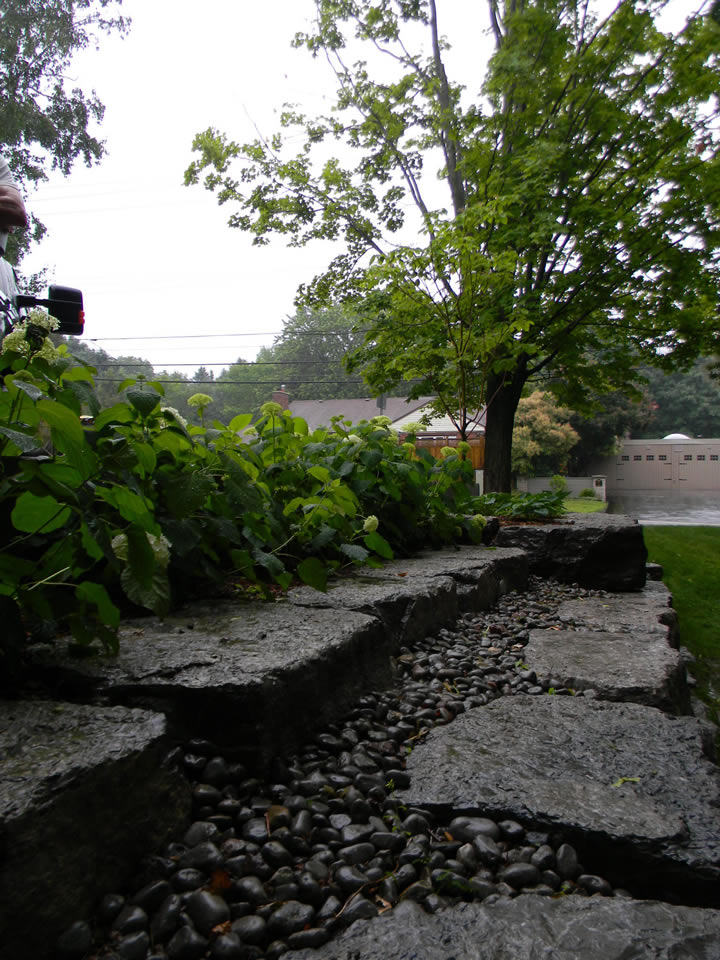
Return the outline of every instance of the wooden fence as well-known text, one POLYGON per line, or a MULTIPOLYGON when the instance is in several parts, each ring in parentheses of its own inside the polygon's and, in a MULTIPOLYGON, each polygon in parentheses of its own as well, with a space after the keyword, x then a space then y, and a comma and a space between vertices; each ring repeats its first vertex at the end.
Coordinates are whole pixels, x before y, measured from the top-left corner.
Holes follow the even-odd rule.
MULTIPOLYGON (((416 446, 426 449, 436 458, 440 458, 442 448, 447 446, 455 448, 459 441, 457 437, 451 438, 425 437, 419 436, 416 440, 416 446)), ((475 470, 482 470, 484 466, 485 437, 479 437, 468 441, 470 448, 468 456, 475 470)))

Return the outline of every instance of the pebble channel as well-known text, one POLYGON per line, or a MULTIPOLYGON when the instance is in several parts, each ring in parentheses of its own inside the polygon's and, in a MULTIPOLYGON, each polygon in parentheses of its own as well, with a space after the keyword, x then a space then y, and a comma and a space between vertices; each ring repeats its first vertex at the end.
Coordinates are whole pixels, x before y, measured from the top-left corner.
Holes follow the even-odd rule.
MULTIPOLYGON (((529 630, 564 626, 555 613, 560 602, 603 593, 532 578, 527 593, 505 595, 490 611, 463 615, 455 625, 399 653, 394 687, 360 697, 342 719, 326 728, 297 755, 276 758, 266 780, 255 777, 208 741, 196 739, 179 748, 193 794, 192 823, 184 835, 141 863, 133 889, 104 896, 92 925, 78 920, 58 940, 56 951, 60 960, 272 960, 295 949, 321 946, 354 920, 376 916, 406 898, 418 902, 430 914, 460 900, 492 900, 528 892, 543 896, 630 896, 579 862, 577 851, 558 834, 533 833, 516 822, 460 815, 441 823, 427 810, 403 807, 394 796, 394 789, 410 785, 404 761, 436 724, 449 724, 459 714, 516 693, 548 695, 521 659, 529 630)), ((572 695, 573 691, 556 688, 555 695, 572 695)))

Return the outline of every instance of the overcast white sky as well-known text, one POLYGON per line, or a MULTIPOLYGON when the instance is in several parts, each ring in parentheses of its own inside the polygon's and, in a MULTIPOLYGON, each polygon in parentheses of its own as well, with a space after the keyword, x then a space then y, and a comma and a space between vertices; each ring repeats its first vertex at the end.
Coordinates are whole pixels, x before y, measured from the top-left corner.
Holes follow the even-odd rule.
MULTIPOLYGON (((110 354, 145 356, 159 369, 179 369, 191 375, 198 366, 228 365, 239 357, 252 360, 260 346, 270 345, 293 306, 294 291, 323 268, 332 256, 327 245, 288 250, 280 238, 264 248, 253 248, 248 236, 226 225, 230 209, 221 207, 203 187, 183 187, 183 172, 192 159, 191 143, 195 133, 214 125, 240 144, 256 138, 256 127, 268 136, 278 128, 278 111, 287 100, 300 104, 307 113, 325 112, 333 101, 333 77, 326 63, 290 46, 293 35, 307 25, 315 10, 313 0, 123 0, 122 11, 134 20, 127 38, 103 37, 99 51, 85 51, 75 62, 72 72, 83 89, 95 89, 107 108, 99 133, 107 142, 107 156, 94 168, 77 167, 69 178, 54 176, 25 201, 49 228, 49 236, 24 262, 28 273, 49 265, 56 282, 83 289, 87 335, 110 354), (193 339, 144 339, 193 334, 193 339)), ((480 0, 438 0, 440 26, 454 48, 448 64, 451 77, 465 82, 474 96, 482 80, 488 49, 486 4, 480 0)), ((671 0, 672 7, 687 14, 686 0, 671 0)))
MULTIPOLYGON (((99 52, 86 51, 76 60, 72 72, 83 89, 95 89, 107 108, 99 133, 107 142, 107 157, 90 170, 79 164, 69 178, 54 176, 25 202, 47 225, 50 236, 27 258, 22 269, 30 272, 49 265, 56 282, 83 289, 86 318, 86 337, 113 355, 141 355, 160 369, 180 369, 191 374, 199 365, 228 364, 240 357, 253 360, 259 346, 270 345, 292 307, 297 285, 312 278, 331 258, 329 246, 288 250, 280 239, 263 248, 253 248, 248 236, 226 225, 229 208, 222 208, 203 187, 183 187, 183 172, 192 159, 191 144, 195 133, 214 125, 240 144, 256 138, 255 125, 266 135, 278 129, 278 111, 286 101, 298 103, 310 114, 328 110, 333 98, 333 77, 326 63, 290 46, 292 37, 307 24, 315 9, 313 0, 203 0, 124 0, 122 10, 134 20, 127 38, 103 37, 99 52), (156 337, 200 333, 204 338, 181 340, 111 339, 156 337), (216 337, 226 333, 260 335, 216 337)), ((449 35, 453 17, 464 25, 455 39, 479 84, 484 72, 478 53, 486 23, 484 4, 469 5, 466 0, 441 0, 439 11, 449 35)))

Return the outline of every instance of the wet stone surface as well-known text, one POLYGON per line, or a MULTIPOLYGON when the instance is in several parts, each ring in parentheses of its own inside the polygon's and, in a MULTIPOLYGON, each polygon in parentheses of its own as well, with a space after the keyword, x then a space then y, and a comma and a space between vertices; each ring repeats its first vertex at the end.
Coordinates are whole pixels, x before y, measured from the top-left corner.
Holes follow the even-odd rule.
POLYGON ((713 729, 692 717, 672 717, 654 708, 631 703, 613 703, 577 697, 532 697, 525 694, 493 703, 484 710, 468 712, 449 727, 429 735, 422 751, 414 752, 407 763, 412 786, 397 795, 405 803, 440 811, 448 809, 509 817, 551 831, 558 828, 583 841, 584 848, 616 878, 624 874, 629 884, 647 895, 669 897, 684 888, 686 897, 694 896, 706 904, 716 902, 720 892, 720 839, 717 834, 717 810, 720 805, 720 770, 712 760, 713 729))
POLYGON ((417 956, 425 960, 448 960, 448 956, 470 960, 532 960, 546 956, 558 960, 640 960, 651 957, 657 960, 718 960, 720 956, 720 911, 674 906, 662 903, 603 897, 551 899, 544 897, 522 895, 512 900, 502 900, 492 905, 464 903, 431 916, 411 902, 367 924, 354 926, 322 950, 295 954, 293 960, 404 960, 417 956))
POLYGON ((575 587, 534 580, 529 593, 507 595, 486 613, 462 615, 452 628, 445 628, 397 650, 391 687, 359 696, 339 719, 326 725, 301 747, 275 758, 262 779, 210 739, 194 739, 183 744, 183 764, 194 794, 192 824, 172 842, 140 863, 135 883, 103 900, 94 925, 93 958, 120 958, 142 940, 125 945, 113 924, 128 904, 141 907, 147 918, 125 937, 148 933, 146 960, 197 958, 273 959, 291 951, 324 950, 333 957, 337 938, 357 920, 386 924, 393 916, 439 920, 445 929, 458 909, 465 924, 477 907, 506 909, 517 898, 538 905, 538 918, 558 894, 563 901, 620 903, 628 894, 620 877, 611 884, 604 870, 559 829, 536 829, 514 817, 451 811, 447 813, 401 798, 414 785, 411 764, 439 731, 449 731, 469 716, 480 716, 503 703, 564 699, 562 689, 551 699, 522 659, 529 632, 558 626, 558 603, 600 594, 575 587))
POLYGON ((600 699, 640 703, 678 714, 690 712, 685 660, 680 652, 670 647, 665 638, 654 633, 616 633, 577 629, 573 630, 533 630, 523 655, 529 669, 534 670, 541 683, 549 688, 593 689, 600 699))

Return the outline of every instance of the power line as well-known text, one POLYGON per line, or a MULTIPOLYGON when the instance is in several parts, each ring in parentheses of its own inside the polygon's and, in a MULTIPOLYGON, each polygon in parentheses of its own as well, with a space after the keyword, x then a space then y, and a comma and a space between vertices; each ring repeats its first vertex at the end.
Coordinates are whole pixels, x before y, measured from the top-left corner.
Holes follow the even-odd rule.
MULTIPOLYGON (((270 385, 277 386, 277 380, 265 380, 239 381, 219 379, 215 380, 171 380, 163 379, 157 382, 164 384, 181 384, 192 386, 201 384, 208 385, 270 385)), ((331 384, 335 385, 354 384, 362 384, 366 382, 362 379, 342 380, 303 380, 294 379, 287 381, 295 384, 331 384)), ((126 378, 102 378, 98 377, 93 379, 96 384, 101 382, 122 383, 126 378)), ((405 382, 414 382, 412 379, 405 382)))
POLYGON ((190 363, 186 362, 177 363, 173 362, 166 364, 153 361, 131 362, 126 363, 121 361, 105 362, 95 362, 90 365, 100 368, 120 367, 124 368, 149 366, 156 367, 168 366, 181 367, 191 367, 198 369, 211 366, 248 367, 259 365, 293 365, 341 363, 343 358, 307 360, 250 361, 219 363, 215 361, 195 362, 190 363))
MULTIPOLYGON (((274 336, 281 336, 286 331, 265 331, 263 332, 204 334, 186 335, 129 336, 113 337, 87 337, 77 340, 81 343, 94 342, 119 341, 152 340, 185 339, 203 339, 229 337, 274 336)), ((351 331, 347 330, 321 331, 293 331, 292 337, 301 336, 338 336, 350 333, 363 333, 368 331, 363 329, 351 331)))

